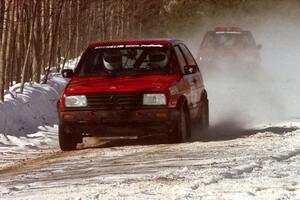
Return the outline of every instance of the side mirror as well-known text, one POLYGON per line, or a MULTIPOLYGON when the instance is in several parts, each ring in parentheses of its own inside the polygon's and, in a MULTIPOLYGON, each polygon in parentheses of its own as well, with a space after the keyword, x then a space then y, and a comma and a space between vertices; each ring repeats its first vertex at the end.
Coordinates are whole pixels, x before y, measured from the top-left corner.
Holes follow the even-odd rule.
POLYGON ((71 69, 66 69, 62 70, 62 76, 65 78, 72 78, 74 74, 73 70, 71 69))
POLYGON ((258 49, 262 49, 262 44, 258 44, 257 47, 258 49))
POLYGON ((192 74, 197 72, 197 65, 188 65, 184 67, 184 74, 192 74))

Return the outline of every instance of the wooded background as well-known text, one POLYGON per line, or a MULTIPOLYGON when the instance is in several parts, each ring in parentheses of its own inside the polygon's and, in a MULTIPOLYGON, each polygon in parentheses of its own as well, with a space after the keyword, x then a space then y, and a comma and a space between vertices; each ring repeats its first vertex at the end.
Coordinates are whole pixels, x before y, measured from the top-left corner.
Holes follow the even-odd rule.
MULTIPOLYGON (((46 83, 49 70, 55 66, 58 72, 62 63, 69 59, 78 57, 88 44, 95 41, 104 40, 149 37, 174 37, 190 33, 191 29, 199 27, 209 19, 242 16, 250 19, 255 23, 257 19, 257 12, 262 13, 275 6, 282 6, 283 0, 0 0, 0 101, 4 100, 5 90, 15 83, 22 83, 22 89, 25 82, 41 82, 42 75, 46 77, 42 81, 46 83)), ((290 0, 290 7, 299 6, 299 0, 290 0)), ((289 7, 284 10, 288 11, 289 7)))

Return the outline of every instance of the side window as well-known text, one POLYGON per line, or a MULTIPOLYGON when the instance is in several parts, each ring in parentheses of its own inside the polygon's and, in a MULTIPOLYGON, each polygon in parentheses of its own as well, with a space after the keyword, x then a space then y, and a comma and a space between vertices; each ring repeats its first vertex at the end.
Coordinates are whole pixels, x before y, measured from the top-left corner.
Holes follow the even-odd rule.
POLYGON ((205 35, 201 45, 202 48, 207 48, 212 49, 210 48, 215 48, 216 44, 215 43, 215 36, 214 38, 215 33, 209 32, 208 31, 205 35))
POLYGON ((175 46, 174 49, 179 63, 181 71, 182 71, 183 74, 184 72, 184 68, 187 64, 185 59, 179 47, 180 46, 175 46))
POLYGON ((253 47, 251 48, 256 47, 256 43, 254 38, 252 34, 250 34, 252 33, 247 31, 246 33, 250 47, 253 47))
POLYGON ((197 65, 196 61, 195 60, 192 55, 188 49, 184 44, 180 44, 180 46, 187 61, 188 65, 197 65))

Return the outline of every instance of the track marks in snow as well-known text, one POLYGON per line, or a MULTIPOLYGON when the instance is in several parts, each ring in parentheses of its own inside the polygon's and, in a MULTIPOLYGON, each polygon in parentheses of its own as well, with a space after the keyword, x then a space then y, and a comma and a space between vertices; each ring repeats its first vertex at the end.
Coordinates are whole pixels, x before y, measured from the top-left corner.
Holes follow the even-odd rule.
POLYGON ((273 159, 279 162, 281 162, 289 159, 296 156, 300 155, 300 148, 299 148, 281 155, 272 157, 273 159))
POLYGON ((134 199, 258 199, 265 199, 266 195, 274 194, 271 199, 280 199, 299 193, 300 177, 299 165, 297 161, 299 150, 295 141, 300 139, 299 135, 296 130, 293 134, 281 134, 261 133, 247 137, 221 141, 195 142, 179 144, 147 144, 143 145, 131 143, 116 143, 110 146, 86 149, 72 152, 58 152, 51 157, 45 157, 45 159, 30 160, 18 169, 11 169, 9 180, 4 178, 0 180, 3 197, 10 199, 34 199, 47 190, 48 196, 43 199, 73 199, 77 198, 92 199, 98 195, 99 199, 131 199, 134 195, 134 199))
POLYGON ((219 179, 227 178, 231 179, 236 178, 238 178, 243 175, 246 175, 253 172, 254 170, 262 168, 262 164, 260 163, 251 163, 247 165, 241 165, 236 167, 228 172, 222 173, 221 174, 221 178, 219 179))

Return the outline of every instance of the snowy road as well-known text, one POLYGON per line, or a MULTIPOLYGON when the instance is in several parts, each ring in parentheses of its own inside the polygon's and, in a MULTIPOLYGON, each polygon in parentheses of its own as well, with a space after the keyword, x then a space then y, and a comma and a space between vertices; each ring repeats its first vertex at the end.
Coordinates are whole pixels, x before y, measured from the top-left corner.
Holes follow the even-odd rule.
MULTIPOLYGON (((61 152, 54 145, 46 149, 41 149, 39 153, 28 153, 27 158, 19 157, 25 160, 14 161, 12 165, 1 165, 0 174, 0 199, 283 199, 300 199, 300 135, 299 124, 290 122, 274 127, 266 127, 259 130, 244 131, 238 130, 233 130, 221 136, 216 135, 217 130, 211 130, 211 136, 204 141, 193 141, 181 144, 155 144, 144 141, 117 141, 99 147, 69 152, 61 152)), ((16 153, 13 159, 17 159, 20 154, 16 153)))

